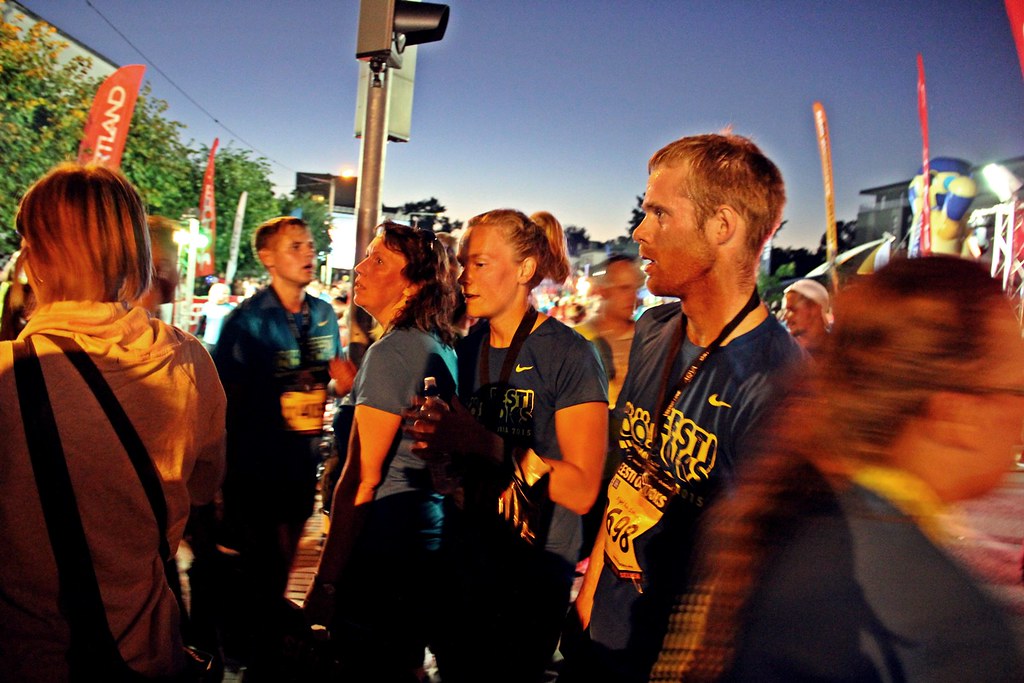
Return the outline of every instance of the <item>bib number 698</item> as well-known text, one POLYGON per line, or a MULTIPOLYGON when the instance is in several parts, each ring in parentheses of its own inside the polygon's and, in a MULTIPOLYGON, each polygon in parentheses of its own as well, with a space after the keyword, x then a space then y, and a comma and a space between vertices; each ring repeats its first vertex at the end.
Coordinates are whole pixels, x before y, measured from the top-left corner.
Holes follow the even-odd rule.
POLYGON ((609 510, 606 517, 606 530, 611 540, 619 546, 620 550, 624 553, 628 553, 630 548, 631 538, 639 530, 639 525, 633 521, 631 517, 621 508, 616 507, 609 510))

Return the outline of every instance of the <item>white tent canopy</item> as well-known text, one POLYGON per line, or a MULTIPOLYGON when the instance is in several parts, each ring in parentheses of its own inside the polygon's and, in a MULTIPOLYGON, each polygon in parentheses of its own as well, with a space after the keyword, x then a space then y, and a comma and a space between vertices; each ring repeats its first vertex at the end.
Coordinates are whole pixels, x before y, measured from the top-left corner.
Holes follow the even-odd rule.
MULTIPOLYGON (((889 234, 884 237, 859 245, 838 255, 834 261, 837 268, 860 256, 862 261, 871 256, 871 251, 877 251, 876 258, 885 250, 887 262, 888 258, 888 250, 895 238, 889 234)), ((815 278, 828 274, 830 265, 827 261, 803 276, 809 278, 815 278)), ((879 267, 884 263, 877 262, 879 267)))

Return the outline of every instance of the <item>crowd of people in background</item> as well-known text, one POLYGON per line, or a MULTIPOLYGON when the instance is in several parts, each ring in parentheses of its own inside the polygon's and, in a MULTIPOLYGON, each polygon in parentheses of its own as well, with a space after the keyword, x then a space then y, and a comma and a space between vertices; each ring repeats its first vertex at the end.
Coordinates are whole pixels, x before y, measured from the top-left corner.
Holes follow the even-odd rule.
POLYGON ((424 655, 432 653, 443 682, 1024 680, 1020 647, 1003 611, 944 550, 943 506, 989 493, 1010 466, 1024 416, 1024 344, 1005 294, 978 264, 950 257, 899 259, 837 293, 809 278, 788 283, 776 317, 756 289, 759 255, 780 224, 787 194, 780 171, 752 141, 730 133, 681 137, 651 156, 636 257, 616 254, 589 269, 589 297, 547 298, 572 274, 561 224, 552 213, 500 208, 474 216, 458 238, 385 220, 348 281, 319 283, 312 234, 300 217, 271 217, 254 231, 252 249, 266 272, 265 284, 213 282, 188 332, 161 321, 178 285, 163 218, 146 216, 137 192, 119 173, 97 166, 63 165, 43 177, 23 198, 16 221, 23 247, 4 275, 0 346, 0 545, 0 672, 16 681, 127 680, 136 674, 176 681, 215 680, 227 660, 245 669, 245 682, 302 680, 288 638, 315 625, 331 636, 323 676, 348 681, 428 681, 424 655), (284 597, 289 573, 319 492, 331 518, 315 576, 301 608, 284 597), (335 476, 321 482, 326 414, 333 417, 335 476), (186 604, 174 557, 182 541, 193 550, 186 604), (640 307, 641 291, 659 298, 658 305, 640 307))

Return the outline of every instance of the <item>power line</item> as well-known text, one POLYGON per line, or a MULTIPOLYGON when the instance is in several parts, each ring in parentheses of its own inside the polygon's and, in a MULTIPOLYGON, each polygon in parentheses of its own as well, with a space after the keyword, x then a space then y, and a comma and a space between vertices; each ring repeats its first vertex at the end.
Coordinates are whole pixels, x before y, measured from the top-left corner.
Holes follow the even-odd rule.
POLYGON ((295 173, 294 169, 274 159, 231 129, 205 108, 180 86, 152 60, 144 53, 89 0, 85 0, 86 4, 98 15, 133 49, 151 66, 160 74, 177 90, 215 123, 241 142, 260 154, 269 161, 289 171, 295 173))

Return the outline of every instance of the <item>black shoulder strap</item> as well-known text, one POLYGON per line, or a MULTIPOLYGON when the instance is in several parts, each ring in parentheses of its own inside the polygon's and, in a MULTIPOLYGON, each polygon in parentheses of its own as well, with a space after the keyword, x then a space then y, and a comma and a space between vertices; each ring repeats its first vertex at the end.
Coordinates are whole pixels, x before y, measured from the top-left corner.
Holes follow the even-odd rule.
POLYGON ((166 560, 170 558, 170 550, 166 535, 167 525, 167 508, 160 477, 140 437, 114 393, 89 355, 72 338, 53 335, 43 335, 62 350, 86 382, 95 396, 126 450, 132 464, 147 496, 157 522, 161 557, 166 560))
POLYGON ((100 590, 40 364, 31 339, 14 343, 14 369, 19 401, 29 453, 50 540, 58 569, 59 602, 69 624, 71 636, 69 656, 72 672, 125 671, 125 666, 109 628, 100 590))

